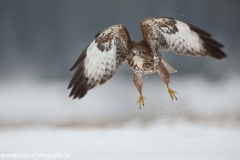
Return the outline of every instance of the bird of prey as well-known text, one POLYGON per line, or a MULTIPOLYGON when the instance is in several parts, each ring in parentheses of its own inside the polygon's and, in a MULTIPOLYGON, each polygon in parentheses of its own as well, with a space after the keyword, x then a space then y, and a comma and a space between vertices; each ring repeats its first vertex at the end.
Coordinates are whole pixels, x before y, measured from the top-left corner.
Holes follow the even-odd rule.
POLYGON ((77 68, 75 73, 69 84, 68 89, 72 88, 69 97, 73 96, 73 99, 78 98, 78 99, 83 98, 90 89, 94 88, 98 84, 102 85, 112 77, 123 62, 127 62, 129 66, 133 71, 133 76, 132 78, 135 85, 140 94, 138 101, 139 107, 144 106, 144 100, 145 98, 142 93, 142 76, 156 72, 158 72, 163 81, 166 85, 171 98, 175 98, 177 100, 176 96, 177 92, 171 89, 169 85, 170 81, 169 73, 173 73, 177 71, 163 60, 161 53, 157 52, 160 50, 170 50, 177 54, 191 56, 209 56, 218 59, 222 59, 228 56, 221 50, 224 46, 215 40, 211 38, 211 35, 203 30, 193 25, 176 20, 172 18, 164 17, 155 17, 153 18, 145 18, 140 24, 143 37, 141 41, 137 42, 132 39, 125 25, 121 24, 113 25, 97 33, 94 39, 90 44, 83 52, 77 60, 70 70, 71 71, 77 68))

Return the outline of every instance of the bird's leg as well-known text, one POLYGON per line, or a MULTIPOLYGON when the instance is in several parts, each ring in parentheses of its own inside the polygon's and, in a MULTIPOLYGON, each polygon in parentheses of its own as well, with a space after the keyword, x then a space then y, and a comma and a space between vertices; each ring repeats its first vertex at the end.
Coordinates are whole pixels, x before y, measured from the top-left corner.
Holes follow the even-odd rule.
POLYGON ((140 96, 137 102, 139 105, 140 110, 142 105, 143 107, 144 105, 144 100, 145 98, 142 94, 142 75, 138 73, 134 73, 133 76, 133 81, 140 94, 140 96))
POLYGON ((159 64, 158 74, 159 72, 160 76, 165 84, 167 85, 168 91, 169 94, 173 101, 173 96, 177 101, 177 98, 175 94, 177 94, 177 92, 171 89, 169 85, 170 81, 169 73, 166 68, 162 63, 161 61, 159 64))

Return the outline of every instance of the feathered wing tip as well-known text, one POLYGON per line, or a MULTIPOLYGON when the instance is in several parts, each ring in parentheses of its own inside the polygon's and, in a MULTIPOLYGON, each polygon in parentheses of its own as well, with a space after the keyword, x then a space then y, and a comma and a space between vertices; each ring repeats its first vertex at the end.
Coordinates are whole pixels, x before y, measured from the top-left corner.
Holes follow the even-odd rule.
POLYGON ((70 93, 69 97, 72 97, 73 95, 73 99, 78 98, 80 99, 81 98, 85 96, 87 92, 88 88, 87 87, 87 79, 84 75, 84 69, 85 71, 84 63, 84 59, 85 59, 87 54, 86 51, 87 48, 86 48, 75 63, 70 70, 71 71, 72 71, 78 67, 78 68, 70 82, 68 86, 68 89, 72 88, 71 92, 70 93))
POLYGON ((208 51, 209 56, 210 56, 217 59, 222 59, 227 57, 227 56, 221 49, 221 48, 225 48, 223 47, 225 46, 215 40, 210 36, 212 35, 195 26, 190 24, 187 24, 191 30, 198 34, 199 38, 204 42, 204 46, 208 51))
POLYGON ((81 72, 81 75, 84 70, 84 66, 83 63, 84 65, 84 60, 86 57, 86 48, 74 64, 69 71, 73 71, 74 70, 78 67, 78 68, 71 80, 68 86, 68 89, 70 89, 76 81, 78 78, 78 74, 79 76, 81 72))
POLYGON ((71 71, 75 70, 78 66, 82 65, 84 60, 86 57, 86 49, 89 47, 85 48, 85 49, 82 53, 74 64, 69 71, 71 71))

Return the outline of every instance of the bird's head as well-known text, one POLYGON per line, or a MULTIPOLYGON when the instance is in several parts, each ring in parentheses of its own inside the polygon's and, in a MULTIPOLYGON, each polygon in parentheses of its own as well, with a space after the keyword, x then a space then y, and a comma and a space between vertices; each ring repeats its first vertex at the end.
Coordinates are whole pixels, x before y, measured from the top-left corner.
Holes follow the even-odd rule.
POLYGON ((146 52, 140 48, 133 48, 131 51, 131 53, 133 57, 137 56, 142 57, 142 55, 146 52))

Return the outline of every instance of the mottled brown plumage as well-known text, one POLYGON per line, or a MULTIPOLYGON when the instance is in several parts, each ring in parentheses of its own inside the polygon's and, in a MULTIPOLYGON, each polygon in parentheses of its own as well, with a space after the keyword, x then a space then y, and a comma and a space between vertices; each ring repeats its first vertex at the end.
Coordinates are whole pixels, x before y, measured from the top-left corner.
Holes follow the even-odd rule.
POLYGON ((196 56, 210 56, 219 59, 227 57, 225 53, 220 49, 224 46, 212 39, 210 34, 192 25, 169 18, 164 17, 162 18, 146 18, 141 23, 141 27, 143 38, 139 43, 132 40, 126 27, 121 24, 111 26, 99 32, 91 44, 83 52, 70 70, 71 71, 78 67, 68 87, 73 89, 70 94, 74 98, 82 98, 87 92, 89 90, 99 84, 103 84, 114 75, 121 64, 126 61, 133 71, 133 81, 140 94, 138 102, 140 109, 144 102, 144 98, 142 94, 142 76, 156 72, 158 72, 164 83, 167 85, 168 91, 172 99, 177 99, 176 94, 178 92, 173 91, 169 86, 170 80, 169 73, 173 73, 177 71, 163 60, 161 55, 157 50, 171 50, 177 54, 196 56))

